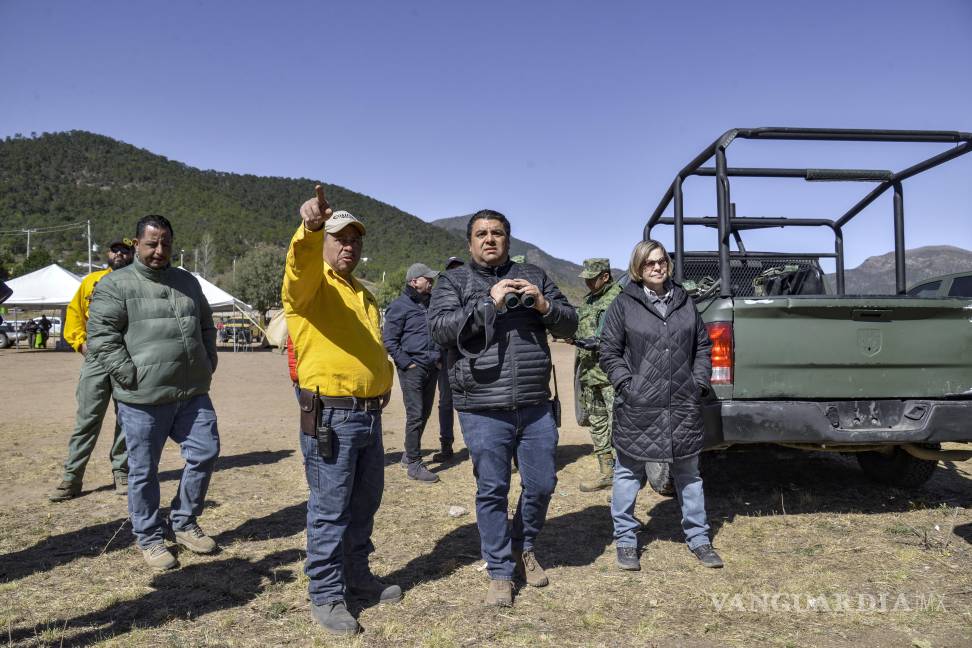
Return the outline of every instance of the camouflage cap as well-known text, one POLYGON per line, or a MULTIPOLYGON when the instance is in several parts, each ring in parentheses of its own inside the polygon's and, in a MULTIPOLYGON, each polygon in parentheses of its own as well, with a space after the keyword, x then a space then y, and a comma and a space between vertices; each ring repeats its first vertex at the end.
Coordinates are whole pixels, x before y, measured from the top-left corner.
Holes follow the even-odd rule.
POLYGON ((584 279, 590 279, 595 278, 605 271, 610 272, 610 261, 606 258, 590 258, 583 261, 584 270, 578 276, 584 279))

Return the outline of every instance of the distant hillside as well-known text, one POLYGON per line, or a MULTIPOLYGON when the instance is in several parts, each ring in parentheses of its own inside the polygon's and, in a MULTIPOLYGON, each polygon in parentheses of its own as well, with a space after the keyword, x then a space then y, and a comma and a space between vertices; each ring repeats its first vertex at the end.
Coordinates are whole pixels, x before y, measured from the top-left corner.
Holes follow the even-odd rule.
MULTIPOLYGON (((906 250, 906 276, 908 288, 927 278, 958 272, 972 271, 972 251, 952 246, 928 246, 906 250)), ((895 289, 894 254, 890 253, 870 257, 857 267, 846 271, 846 294, 893 294, 895 289)), ((832 292, 835 285, 834 275, 827 275, 828 288, 832 292)))
MULTIPOLYGON (((544 269, 551 278, 574 305, 580 303, 587 291, 584 281, 578 276, 582 269, 581 265, 562 259, 554 257, 532 243, 519 239, 511 236, 510 252, 511 256, 524 255, 527 261, 544 269)), ((470 215, 439 219, 431 223, 448 231, 458 233, 464 240, 466 235, 466 228, 470 215)), ((513 231, 516 231, 516 223, 512 222, 513 231)), ((619 271, 615 271, 615 277, 619 276, 619 271)), ((467 253, 463 258, 469 257, 467 253)))
MULTIPOLYGON (((213 238, 211 275, 228 272, 236 259, 258 244, 265 243, 285 248, 299 223, 298 206, 314 193, 315 180, 266 177, 199 170, 111 138, 86 132, 76 131, 27 138, 18 136, 0 141, 0 230, 36 228, 92 220, 93 241, 103 246, 117 236, 133 236, 134 223, 142 214, 162 213, 174 224, 176 255, 184 248, 187 268, 194 260, 194 253, 207 232, 213 238)), ((451 255, 462 255, 467 247, 460 238, 392 206, 340 186, 326 185, 328 198, 336 208, 345 209, 362 218, 369 228, 364 253, 369 260, 358 268, 359 276, 380 281, 383 272, 396 273, 418 259, 436 267, 451 255)), ((32 236, 32 249, 41 248, 73 270, 75 261, 87 258, 82 228, 32 236)), ((16 260, 24 257, 26 236, 0 236, 0 259, 16 260)))

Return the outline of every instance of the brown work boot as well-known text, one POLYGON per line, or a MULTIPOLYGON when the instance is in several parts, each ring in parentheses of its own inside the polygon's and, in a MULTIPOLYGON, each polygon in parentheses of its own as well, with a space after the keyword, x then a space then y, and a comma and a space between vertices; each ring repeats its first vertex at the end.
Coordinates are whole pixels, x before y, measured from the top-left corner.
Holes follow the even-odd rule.
POLYGON ((544 571, 537 561, 533 551, 532 550, 522 551, 513 550, 513 555, 516 566, 516 573, 529 585, 535 587, 544 587, 549 584, 549 580, 544 571))
POLYGON ((611 488, 613 484, 613 475, 614 459, 610 453, 606 453, 597 455, 599 470, 599 477, 589 481, 582 482, 579 486, 579 490, 583 492, 591 492, 611 488))
POLYGON ((81 493, 81 483, 64 480, 60 482, 60 483, 53 492, 49 495, 48 499, 52 502, 60 502, 75 498, 81 493))
POLYGON ((145 548, 139 548, 145 561, 151 568, 161 571, 167 570, 176 567, 178 563, 176 559, 169 549, 161 542, 145 548))
POLYGON ((218 548, 217 543, 202 531, 198 524, 192 523, 183 529, 174 531, 176 543, 184 547, 197 554, 210 554, 215 552, 218 548))
POLYGON ((493 607, 512 607, 512 581, 508 580, 500 580, 490 579, 489 588, 485 600, 485 605, 493 607))

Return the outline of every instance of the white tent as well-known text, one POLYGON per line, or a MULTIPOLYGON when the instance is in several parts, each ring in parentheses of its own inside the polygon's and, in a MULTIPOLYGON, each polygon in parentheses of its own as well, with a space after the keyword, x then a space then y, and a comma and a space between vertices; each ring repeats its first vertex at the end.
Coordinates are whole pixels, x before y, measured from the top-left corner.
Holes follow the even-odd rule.
POLYGON ((227 310, 233 310, 248 311, 252 310, 251 306, 237 299, 229 293, 213 284, 197 273, 193 272, 193 276, 197 279, 210 306, 214 311, 227 310))
POLYGON ((81 278, 54 263, 44 268, 7 281, 7 285, 13 292, 9 299, 4 303, 5 307, 46 309, 66 306, 74 296, 80 286, 81 278))

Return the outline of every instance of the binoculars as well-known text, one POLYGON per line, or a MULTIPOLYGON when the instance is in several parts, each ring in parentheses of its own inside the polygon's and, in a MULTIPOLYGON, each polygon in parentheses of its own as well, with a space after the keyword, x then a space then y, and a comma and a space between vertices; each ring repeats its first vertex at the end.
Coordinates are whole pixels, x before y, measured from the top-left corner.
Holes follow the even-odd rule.
POLYGON ((504 300, 504 305, 507 310, 511 310, 521 308, 529 309, 534 307, 536 302, 535 298, 531 294, 522 295, 519 293, 513 292, 505 293, 504 300))

